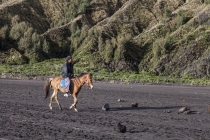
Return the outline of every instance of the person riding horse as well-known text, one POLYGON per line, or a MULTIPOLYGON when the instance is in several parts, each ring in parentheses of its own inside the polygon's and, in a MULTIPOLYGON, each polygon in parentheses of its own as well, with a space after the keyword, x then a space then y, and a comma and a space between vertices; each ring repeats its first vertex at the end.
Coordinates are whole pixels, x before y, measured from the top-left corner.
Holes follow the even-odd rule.
POLYGON ((65 86, 66 84, 65 90, 66 88, 66 94, 65 92, 64 96, 68 97, 69 90, 71 78, 75 77, 74 76, 74 70, 73 65, 72 58, 71 56, 67 56, 66 61, 63 65, 61 69, 62 73, 62 79, 65 80, 65 86))

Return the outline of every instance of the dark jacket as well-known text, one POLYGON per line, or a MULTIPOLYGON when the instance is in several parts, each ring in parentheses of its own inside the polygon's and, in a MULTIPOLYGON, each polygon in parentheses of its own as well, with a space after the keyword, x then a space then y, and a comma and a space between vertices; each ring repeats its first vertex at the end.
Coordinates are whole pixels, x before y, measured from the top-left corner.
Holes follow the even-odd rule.
POLYGON ((74 76, 73 65, 72 63, 65 62, 62 68, 61 67, 62 74, 62 78, 68 78, 66 77, 72 78, 74 76))

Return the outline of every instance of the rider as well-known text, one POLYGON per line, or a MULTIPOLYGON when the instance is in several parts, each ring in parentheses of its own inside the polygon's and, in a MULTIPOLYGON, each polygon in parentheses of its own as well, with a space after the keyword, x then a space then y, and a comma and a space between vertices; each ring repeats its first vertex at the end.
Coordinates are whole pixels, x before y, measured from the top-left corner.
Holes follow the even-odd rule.
POLYGON ((63 65, 62 70, 61 68, 62 74, 62 78, 65 79, 66 87, 66 94, 65 92, 64 96, 68 97, 70 82, 70 80, 73 76, 74 78, 74 72, 72 58, 71 56, 67 56, 66 61, 63 65))

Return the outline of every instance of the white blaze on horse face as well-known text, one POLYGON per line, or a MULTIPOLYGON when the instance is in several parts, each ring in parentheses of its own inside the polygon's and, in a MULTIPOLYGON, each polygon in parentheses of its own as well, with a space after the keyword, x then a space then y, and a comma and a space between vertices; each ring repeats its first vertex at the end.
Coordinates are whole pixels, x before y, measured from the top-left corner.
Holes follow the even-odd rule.
POLYGON ((89 86, 91 90, 92 89, 93 89, 92 79, 90 79, 86 80, 87 87, 88 86, 89 86))
POLYGON ((89 89, 93 89, 93 84, 91 83, 87 83, 87 87, 88 86, 91 88, 89 89))
POLYGON ((90 89, 93 89, 93 85, 92 86, 91 84, 90 89))
POLYGON ((91 79, 89 85, 90 83, 90 89, 93 89, 93 84, 91 79))

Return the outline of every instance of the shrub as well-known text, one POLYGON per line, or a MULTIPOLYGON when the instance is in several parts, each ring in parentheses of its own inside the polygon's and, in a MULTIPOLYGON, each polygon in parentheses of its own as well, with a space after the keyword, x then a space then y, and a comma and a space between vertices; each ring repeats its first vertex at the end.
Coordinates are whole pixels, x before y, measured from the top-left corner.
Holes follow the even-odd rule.
POLYGON ((165 43, 165 39, 163 38, 159 38, 161 39, 157 39, 153 44, 153 50, 152 48, 153 51, 154 59, 157 60, 159 59, 161 55, 165 53, 165 48, 163 47, 165 43))
POLYGON ((42 46, 44 52, 48 54, 49 54, 49 50, 50 48, 49 44, 46 40, 45 38, 42 46))
POLYGON ((171 38, 171 36, 167 34, 165 37, 165 39, 164 48, 165 48, 167 52, 166 53, 171 51, 172 49, 173 51, 173 45, 174 41, 172 36, 171 38))
POLYGON ((64 5, 64 17, 62 17, 58 19, 51 24, 51 27, 57 27, 63 25, 72 21, 72 19, 74 19, 76 15, 82 12, 85 12, 87 7, 90 5, 90 0, 77 0, 76 2, 74 1, 66 2, 66 5, 64 5))
POLYGON ((29 28, 20 39, 18 43, 18 49, 22 51, 24 51, 24 50, 32 47, 31 41, 31 37, 33 33, 33 28, 29 28))
POLYGON ((70 27, 71 33, 74 34, 78 29, 77 23, 75 22, 73 22, 70 27))
POLYGON ((91 4, 90 3, 89 0, 82 0, 84 1, 80 1, 79 5, 79 9, 78 12, 85 12, 87 7, 91 4))
POLYGON ((80 39, 81 41, 85 39, 88 35, 88 27, 87 26, 83 26, 82 31, 81 29, 80 39))
POLYGON ((24 34, 27 30, 28 30, 29 26, 26 22, 20 22, 22 23, 15 24, 10 31, 10 37, 15 40, 19 40, 24 34))
POLYGON ((32 41, 32 45, 33 49, 31 49, 35 52, 40 52, 41 51, 42 37, 41 39, 40 35, 38 35, 35 31, 32 36, 32 40, 30 41, 32 41))
POLYGON ((114 58, 114 54, 116 46, 117 45, 113 44, 113 39, 111 40, 106 40, 105 45, 105 52, 104 50, 105 54, 105 58, 104 56, 105 59, 105 62, 108 63, 114 58))
POLYGON ((43 52, 42 48, 43 40, 40 36, 40 35, 36 33, 33 29, 34 28, 28 28, 28 29, 20 39, 18 43, 18 49, 26 56, 30 59, 30 62, 34 62, 42 60, 42 55, 41 55, 43 52))
POLYGON ((19 23, 20 19, 18 15, 17 15, 13 17, 12 17, 11 21, 11 25, 14 26, 19 23))
POLYGON ((177 23, 176 21, 177 28, 184 24, 185 18, 184 11, 183 10, 179 10, 177 16, 177 23))
POLYGON ((64 7, 64 12, 65 20, 66 22, 70 22, 75 16, 77 14, 77 10, 74 6, 76 5, 72 4, 70 3, 72 2, 67 2, 67 3, 64 7))
POLYGON ((99 53, 101 53, 102 54, 106 44, 105 45, 104 37, 103 39, 100 35, 98 38, 98 47, 99 53))
POLYGON ((6 38, 8 35, 8 25, 6 25, 0 29, 0 36, 2 39, 6 39, 6 38))
POLYGON ((172 15, 172 12, 168 9, 166 7, 163 17, 163 22, 166 22, 164 21, 172 15))
POLYGON ((205 5, 206 4, 210 4, 210 0, 204 0, 205 5))
POLYGON ((125 46, 126 42, 127 42, 124 37, 118 36, 117 39, 117 43, 118 41, 117 46, 117 47, 114 53, 114 59, 118 61, 122 60, 124 58, 125 46))
POLYGON ((210 40, 210 32, 206 32, 204 35, 204 38, 207 39, 205 40, 209 42, 210 40))

